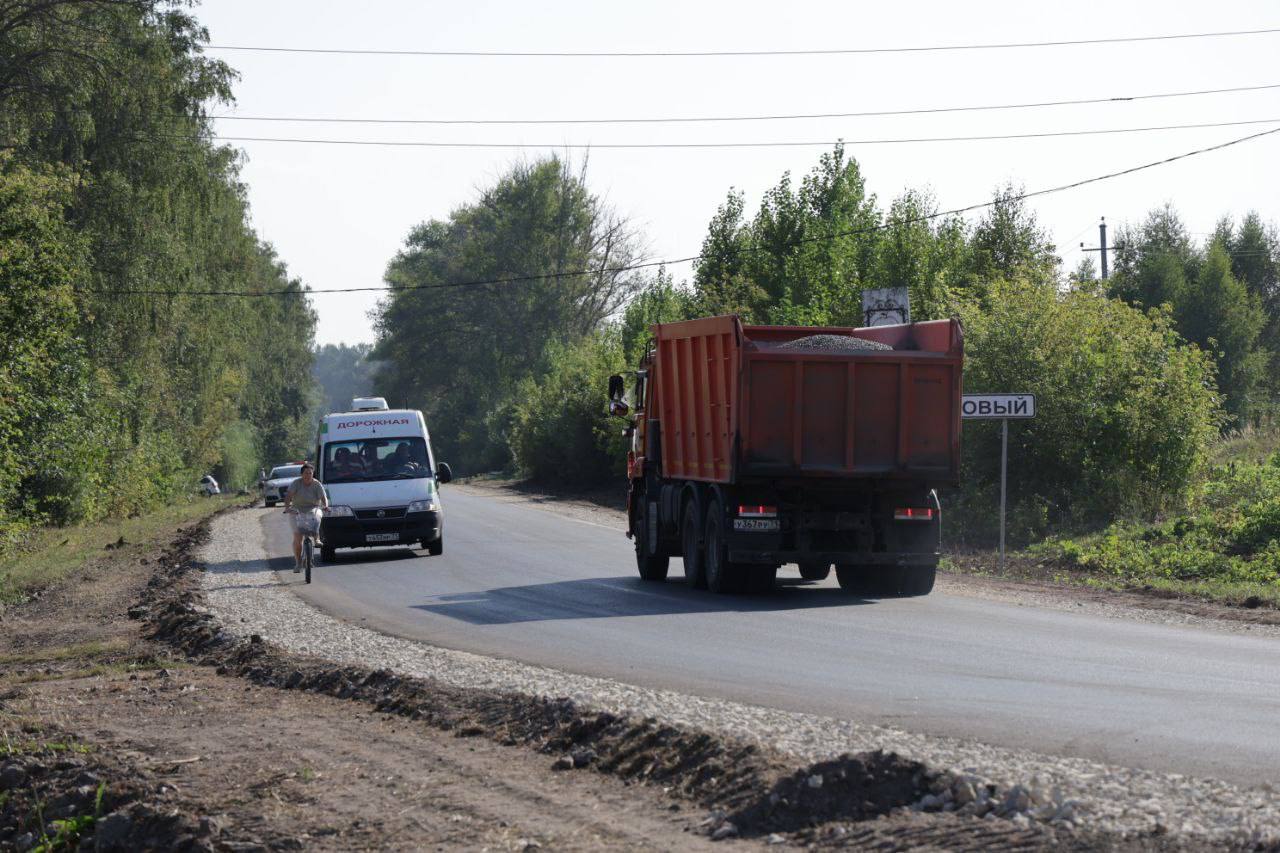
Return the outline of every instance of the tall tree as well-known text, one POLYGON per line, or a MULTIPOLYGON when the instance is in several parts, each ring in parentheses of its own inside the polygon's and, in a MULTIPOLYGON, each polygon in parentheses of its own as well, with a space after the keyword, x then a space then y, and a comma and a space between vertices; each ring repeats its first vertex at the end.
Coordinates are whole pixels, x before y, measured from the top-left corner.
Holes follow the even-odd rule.
POLYGON ((394 290, 380 306, 375 321, 379 339, 372 355, 385 363, 377 378, 388 393, 430 411, 441 446, 468 471, 506 465, 509 453, 485 422, 520 379, 537 370, 548 344, 578 341, 620 310, 645 281, 640 273, 626 269, 643 253, 641 239, 635 228, 588 188, 585 167, 577 171, 556 156, 515 165, 473 203, 454 210, 447 221, 433 220, 413 229, 402 251, 391 261, 385 278, 394 290))
MULTIPOLYGON (((61 447, 75 447, 74 477, 66 477, 52 452, 42 454, 38 470, 24 481, 25 512, 59 521, 132 511, 191 487, 197 474, 227 464, 231 447, 270 458, 298 452, 307 443, 313 314, 303 289, 250 227, 237 153, 213 144, 205 108, 230 100, 234 75, 226 65, 202 55, 207 34, 181 4, 167 0, 14 0, 0 4, 0 142, 16 163, 66 177, 57 214, 76 239, 79 262, 64 284, 73 302, 56 330, 73 344, 58 363, 65 405, 49 416, 61 447), (260 298, 202 295, 206 291, 227 294, 273 293, 260 298)), ((0 217, 17 216, 18 196, 0 197, 0 217)), ((0 271, 0 292, 14 284, 0 271)))
MULTIPOLYGON (((1116 273, 1109 281, 1110 293, 1135 305, 1152 308, 1169 305, 1179 334, 1212 354, 1217 366, 1217 381, 1230 419, 1225 425, 1239 425, 1258 412, 1264 400, 1261 392, 1268 356, 1259 344, 1268 320, 1259 291, 1266 292, 1265 272, 1258 276, 1257 292, 1234 275, 1230 249, 1237 235, 1224 223, 1206 249, 1198 249, 1177 212, 1169 204, 1152 211, 1139 228, 1122 228, 1118 235, 1116 273)), ((1251 227, 1251 241, 1261 236, 1251 227)))
POLYGON ((313 375, 319 388, 323 412, 335 412, 346 411, 355 397, 378 395, 375 379, 376 363, 368 358, 373 348, 371 344, 326 344, 316 351, 313 375))
POLYGON ((1021 189, 1010 184, 997 191, 993 205, 986 210, 974 229, 969 242, 972 280, 980 287, 996 279, 1012 280, 1019 279, 1040 283, 1055 282, 1060 259, 1056 255, 1056 248, 1021 194, 1021 189))

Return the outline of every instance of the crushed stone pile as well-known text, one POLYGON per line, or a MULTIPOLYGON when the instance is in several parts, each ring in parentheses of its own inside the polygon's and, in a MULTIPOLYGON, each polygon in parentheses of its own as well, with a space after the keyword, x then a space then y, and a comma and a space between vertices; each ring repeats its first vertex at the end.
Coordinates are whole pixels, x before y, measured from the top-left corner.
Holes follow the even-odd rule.
POLYGON ((791 350, 818 350, 848 352, 873 351, 891 351, 893 347, 879 342, 846 335, 828 334, 818 334, 800 338, 778 345, 776 349, 791 350))

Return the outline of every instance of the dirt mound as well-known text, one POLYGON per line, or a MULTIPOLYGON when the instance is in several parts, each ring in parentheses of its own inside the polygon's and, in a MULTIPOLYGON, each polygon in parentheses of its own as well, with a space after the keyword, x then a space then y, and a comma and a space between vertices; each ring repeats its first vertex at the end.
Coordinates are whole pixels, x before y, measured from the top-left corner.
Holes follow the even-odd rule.
POLYGON ((738 827, 750 827, 759 832, 792 831, 833 820, 868 820, 919 800, 927 793, 931 775, 922 763, 905 759, 895 754, 878 751, 855 756, 845 755, 798 770, 776 781, 764 797, 756 798, 729 818, 738 827))

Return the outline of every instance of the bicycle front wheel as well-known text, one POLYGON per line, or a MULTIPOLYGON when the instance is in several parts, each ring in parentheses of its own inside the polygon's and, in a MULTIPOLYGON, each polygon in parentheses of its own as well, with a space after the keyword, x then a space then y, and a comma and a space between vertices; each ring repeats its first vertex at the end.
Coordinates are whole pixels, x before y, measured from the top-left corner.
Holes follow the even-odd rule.
POLYGON ((305 577, 305 583, 310 584, 311 580, 314 552, 314 545, 311 536, 306 536, 303 542, 303 550, 305 577))

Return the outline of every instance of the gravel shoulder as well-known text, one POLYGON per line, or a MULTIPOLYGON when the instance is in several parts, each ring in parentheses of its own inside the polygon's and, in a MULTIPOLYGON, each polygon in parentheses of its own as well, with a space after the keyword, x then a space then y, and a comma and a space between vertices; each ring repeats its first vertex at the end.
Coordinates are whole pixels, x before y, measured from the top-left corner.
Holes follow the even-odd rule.
MULTIPOLYGON (((302 602, 266 566, 258 515, 249 511, 219 517, 202 557, 207 569, 201 580, 209 613, 229 632, 242 638, 258 636, 270 645, 325 657, 349 666, 376 667, 462 689, 488 689, 526 696, 567 699, 581 708, 654 719, 663 723, 752 743, 804 762, 818 762, 846 754, 864 754, 882 750, 922 764, 948 780, 937 802, 921 800, 915 808, 957 806, 964 786, 989 787, 994 796, 1026 807, 1008 809, 1007 822, 1022 827, 1042 821, 1059 829, 1075 828, 1144 844, 1239 845, 1280 844, 1280 807, 1271 789, 1247 789, 1214 780, 1148 772, 1088 761, 993 747, 970 741, 925 736, 881 726, 774 710, 636 686, 440 648, 390 637, 334 619, 302 602)), ((584 523, 610 525, 609 511, 582 505, 572 509, 584 523)), ((498 499, 519 500, 521 495, 499 494, 498 499)))

